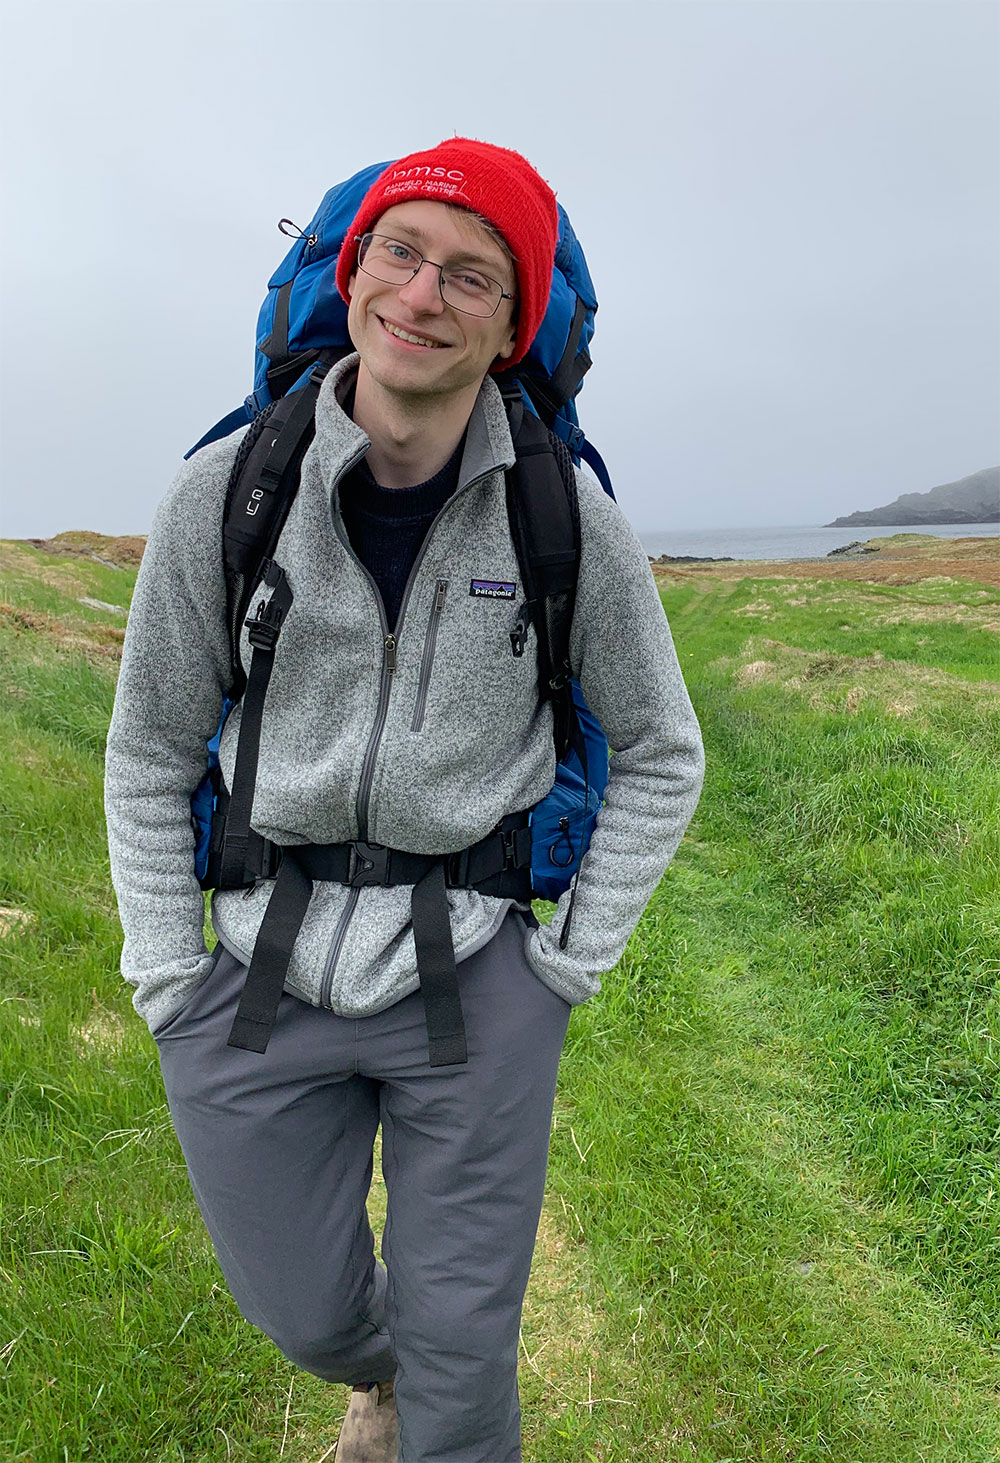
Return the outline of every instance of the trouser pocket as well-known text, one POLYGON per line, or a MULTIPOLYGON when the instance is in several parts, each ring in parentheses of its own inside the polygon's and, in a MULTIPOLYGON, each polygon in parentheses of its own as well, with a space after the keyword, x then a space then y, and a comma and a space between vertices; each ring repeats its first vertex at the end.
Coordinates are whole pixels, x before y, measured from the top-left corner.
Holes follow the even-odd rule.
POLYGON ((166 1021, 152 1031, 153 1038, 157 1041, 168 1035, 174 1035, 178 1027, 189 1019, 194 1012, 207 989, 212 982, 223 955, 227 953, 221 941, 218 941, 212 955, 212 962, 205 977, 188 995, 180 1007, 168 1017, 166 1021))

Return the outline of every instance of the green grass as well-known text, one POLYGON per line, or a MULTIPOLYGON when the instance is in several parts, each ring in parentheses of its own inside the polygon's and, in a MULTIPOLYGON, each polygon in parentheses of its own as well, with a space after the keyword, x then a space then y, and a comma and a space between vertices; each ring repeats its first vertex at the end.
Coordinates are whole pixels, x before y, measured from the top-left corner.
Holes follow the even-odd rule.
POLYGON ((749 634, 763 634, 808 650, 867 656, 877 653, 975 680, 1000 680, 997 634, 976 622, 1000 622, 1000 590, 970 582, 932 580, 905 586, 860 583, 837 579, 766 580, 750 576, 736 581, 700 579, 666 594, 668 613, 685 660, 712 654, 733 654, 749 634), (962 621, 935 617, 948 613, 964 616, 962 621))
MULTIPOLYGON (((699 579, 663 594, 697 711, 709 761, 704 800, 619 966, 599 997, 574 1013, 561 1072, 546 1218, 525 1322, 525 1456, 541 1463, 992 1463, 1000 1455, 1000 636, 986 624, 1000 595, 971 582, 904 585, 699 579)), ((332 1443, 346 1394, 296 1371, 241 1319, 225 1291, 186 1182, 165 1105, 153 1046, 117 973, 118 931, 107 871, 100 800, 102 742, 112 697, 114 664, 100 647, 101 614, 34 580, 27 550, 0 589, 0 601, 55 617, 66 630, 94 615, 93 644, 59 643, 51 629, 3 629, 4 683, 15 688, 0 704, 0 903, 31 919, 0 941, 0 1457, 11 1463, 264 1460, 316 1463, 332 1443)), ((125 604, 127 589, 97 576, 115 573, 72 561, 88 596, 125 604)))

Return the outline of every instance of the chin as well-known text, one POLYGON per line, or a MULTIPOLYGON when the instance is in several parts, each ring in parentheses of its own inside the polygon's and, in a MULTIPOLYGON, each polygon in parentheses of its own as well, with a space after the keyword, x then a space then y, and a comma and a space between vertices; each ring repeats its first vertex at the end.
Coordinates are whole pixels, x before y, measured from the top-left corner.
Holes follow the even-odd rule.
POLYGON ((441 380, 427 378, 417 371, 410 371, 380 367, 378 363, 373 370, 369 364, 369 374, 381 389, 401 395, 418 397, 427 396, 447 395, 456 388, 441 380))

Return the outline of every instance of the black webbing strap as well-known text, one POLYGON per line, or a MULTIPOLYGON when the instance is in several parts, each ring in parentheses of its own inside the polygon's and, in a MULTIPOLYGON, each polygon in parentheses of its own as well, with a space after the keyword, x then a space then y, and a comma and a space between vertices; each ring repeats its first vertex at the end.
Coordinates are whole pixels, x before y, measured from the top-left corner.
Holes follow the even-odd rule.
MULTIPOLYGON (((554 741, 560 761, 571 749, 580 761, 587 799, 590 795, 586 745, 572 693, 569 645, 580 553, 580 531, 574 467, 566 445, 528 412, 516 412, 520 402, 511 400, 510 421, 516 453, 516 467, 507 474, 507 508, 517 555, 528 598, 521 608, 521 620, 510 638, 515 656, 523 652, 526 620, 534 620, 538 642, 540 691, 552 704, 554 741)), ((560 948, 567 948, 583 855, 587 808, 581 821, 578 862, 560 938, 560 948)), ((579 300, 570 341, 559 370, 564 371, 578 343, 583 321, 582 304, 579 300)))
POLYGON ((296 352, 281 364, 272 366, 266 372, 267 385, 273 399, 280 399, 311 364, 320 358, 320 349, 311 349, 306 351, 296 352))
POLYGON ((286 359, 269 367, 266 373, 267 384, 273 400, 283 398, 289 390, 304 373, 312 363, 319 361, 328 367, 342 359, 354 349, 352 344, 342 347, 332 347, 312 348, 290 353, 286 359))
POLYGON ((535 416, 523 411, 514 434, 516 466, 507 473, 506 488, 508 516, 527 597, 521 608, 521 621, 511 639, 515 655, 524 650, 524 624, 529 618, 535 622, 539 665, 539 690, 552 702, 557 758, 565 757, 570 729, 558 691, 569 670, 569 642, 579 561, 580 541, 574 470, 567 451, 535 416))
POLYGON ((575 396, 592 361, 586 348, 580 348, 580 341, 586 317, 586 307, 582 299, 578 297, 566 346, 561 359, 549 382, 552 399, 558 409, 575 396))
POLYGON ((264 422, 235 484, 230 484, 223 533, 226 568, 252 576, 256 564, 272 552, 292 500, 298 489, 301 460, 314 434, 314 414, 317 394, 328 367, 322 362, 314 366, 309 384, 274 405, 264 422))
POLYGON ((428 1033, 429 1063, 433 1067, 467 1062, 467 1048, 451 931, 443 861, 438 861, 413 888, 411 898, 411 913, 418 971, 428 1033))
POLYGON ((289 359, 289 325, 290 301, 294 280, 289 278, 278 290, 276 298, 271 332, 261 344, 261 352, 272 362, 272 366, 281 364, 289 359))
POLYGON ((448 855, 426 855, 360 842, 295 846, 296 860, 311 879, 341 883, 356 888, 375 885, 388 887, 418 883, 438 861, 444 863, 446 886, 456 888, 477 888, 480 892, 500 897, 527 898, 530 891, 524 875, 530 871, 531 835, 526 813, 505 817, 496 831, 467 849, 448 855))
POLYGON ((322 361, 329 365, 349 354, 354 346, 334 347, 319 347, 293 351, 289 347, 290 301, 295 279, 288 281, 278 289, 271 332, 260 346, 261 353, 271 362, 266 372, 267 385, 273 401, 283 398, 291 387, 314 361, 322 361))
POLYGON ((283 622, 293 598, 290 586, 281 568, 272 561, 268 565, 264 583, 273 590, 268 602, 261 601, 255 618, 246 621, 252 652, 246 689, 242 700, 239 736, 216 888, 237 888, 253 881, 264 843, 251 827, 251 821, 258 763, 263 710, 274 661, 274 652, 283 622))
POLYGON ((312 891, 312 882, 296 863, 293 850, 286 848, 264 918, 259 931, 227 1045, 259 1053, 265 1052, 274 1023, 294 942, 308 906, 312 891))
POLYGON ((327 879, 353 888, 412 884, 411 909, 419 979, 426 1012, 430 1066, 465 1063, 467 1056, 447 897, 448 887, 469 887, 494 896, 525 902, 531 898, 530 864, 531 843, 527 812, 504 817, 498 829, 472 847, 451 855, 421 855, 365 843, 286 846, 260 930, 228 1045, 258 1052, 265 1051, 284 985, 293 946, 308 904, 314 879, 327 879))

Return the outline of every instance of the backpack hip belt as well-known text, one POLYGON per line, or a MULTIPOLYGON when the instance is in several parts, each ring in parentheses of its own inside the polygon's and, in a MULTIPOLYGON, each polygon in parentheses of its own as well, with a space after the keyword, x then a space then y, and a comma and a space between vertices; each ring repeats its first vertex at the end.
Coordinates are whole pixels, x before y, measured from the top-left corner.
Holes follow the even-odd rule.
POLYGON ((266 1050, 283 989, 292 950, 317 878, 355 888, 412 884, 411 911, 420 988, 424 1002, 431 1067, 467 1062, 467 1051, 447 899, 447 888, 470 888, 487 895, 527 902, 531 899, 531 837, 528 810, 506 816, 490 835, 464 850, 445 855, 418 854, 358 841, 324 845, 264 845, 265 867, 270 867, 277 852, 277 876, 259 933, 228 1041, 230 1046, 261 1053, 266 1050))

